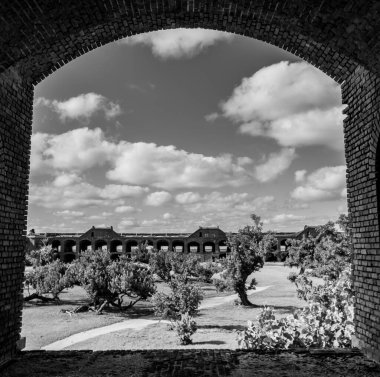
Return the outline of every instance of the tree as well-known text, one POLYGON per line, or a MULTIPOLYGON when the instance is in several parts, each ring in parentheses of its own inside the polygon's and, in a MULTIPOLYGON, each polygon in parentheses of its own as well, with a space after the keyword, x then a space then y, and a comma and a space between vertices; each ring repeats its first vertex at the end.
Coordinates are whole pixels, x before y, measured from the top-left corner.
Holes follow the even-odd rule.
POLYGON ((264 235, 262 229, 263 224, 260 217, 252 213, 251 218, 254 224, 252 226, 248 225, 242 229, 239 230, 237 234, 228 236, 228 243, 231 249, 231 253, 227 257, 225 261, 226 269, 222 274, 231 287, 239 296, 242 305, 249 306, 253 304, 248 299, 246 291, 246 284, 247 278, 255 271, 257 271, 264 266, 264 257, 266 249, 264 235))
POLYGON ((190 275, 197 276, 198 274, 199 262, 196 256, 173 252, 160 250, 152 253, 149 264, 152 272, 158 275, 163 281, 167 282, 171 281, 172 277, 176 275, 181 275, 186 278, 190 275))
POLYGON ((300 267, 300 275, 304 274, 307 269, 311 269, 314 276, 325 277, 329 279, 337 279, 340 275, 350 264, 352 260, 352 249, 349 222, 348 216, 344 215, 340 215, 339 219, 335 223, 331 221, 322 226, 316 227, 316 236, 310 235, 300 240, 290 240, 289 254, 285 264, 292 267, 300 267), (340 226, 344 231, 337 231, 336 224, 340 226))
POLYGON ((39 249, 35 249, 29 248, 26 252, 26 260, 28 265, 37 266, 43 266, 50 263, 59 258, 59 255, 56 249, 52 249, 52 245, 48 245, 48 239, 42 239, 42 245, 39 249))
POLYGON ((35 299, 39 299, 44 302, 57 300, 60 293, 66 288, 72 287, 74 283, 69 274, 67 274, 68 269, 68 265, 58 260, 56 260, 50 263, 40 266, 34 266, 31 272, 26 273, 25 280, 25 286, 29 292, 28 296, 24 298, 24 301, 29 301, 35 299), (34 293, 30 293, 30 289, 34 289, 34 293), (46 296, 47 294, 50 294, 53 298, 46 296))
POLYGON ((155 285, 151 273, 148 269, 129 261, 126 256, 121 256, 118 260, 112 261, 109 251, 103 250, 87 250, 73 263, 72 272, 78 282, 85 290, 91 300, 91 304, 98 313, 101 313, 104 307, 111 305, 116 307, 121 310, 129 309, 139 301, 144 300, 152 296, 155 292, 155 285), (132 301, 127 305, 123 307, 124 297, 129 297, 132 301))

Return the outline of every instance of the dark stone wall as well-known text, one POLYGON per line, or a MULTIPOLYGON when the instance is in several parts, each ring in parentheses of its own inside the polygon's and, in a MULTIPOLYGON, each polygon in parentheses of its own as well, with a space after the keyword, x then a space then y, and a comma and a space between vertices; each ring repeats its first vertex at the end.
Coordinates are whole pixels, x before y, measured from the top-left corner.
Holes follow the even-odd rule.
POLYGON ((354 254, 353 271, 355 281, 354 286, 356 292, 355 315, 355 320, 357 343, 371 357, 380 361, 380 235, 376 165, 376 154, 380 131, 380 79, 363 68, 357 68, 342 86, 343 103, 348 104, 345 112, 347 116, 344 121, 345 141, 345 150, 347 169, 347 183, 349 212, 352 217, 354 254))
POLYGON ((0 1, 0 257, 0 363, 12 357, 20 331, 22 303, 22 282, 24 263, 25 234, 33 92, 34 85, 68 62, 93 49, 120 38, 142 32, 179 27, 200 27, 232 32, 261 40, 289 51, 309 62, 342 84, 343 101, 348 105, 345 123, 345 138, 349 211, 353 218, 355 288, 357 292, 356 309, 356 326, 360 345, 373 357, 380 357, 379 252, 380 248, 375 166, 376 152, 379 133, 380 21, 380 2, 376 0, 287 0, 281 1, 259 0, 67 0, 63 2, 47 0, 0 1))
POLYGON ((25 236, 26 224, 30 145, 32 114, 33 88, 29 80, 25 80, 16 70, 12 69, 6 74, 0 76, 0 175, 0 364, 14 354, 21 329, 22 294, 22 285, 24 270, 24 255, 27 244, 25 236))

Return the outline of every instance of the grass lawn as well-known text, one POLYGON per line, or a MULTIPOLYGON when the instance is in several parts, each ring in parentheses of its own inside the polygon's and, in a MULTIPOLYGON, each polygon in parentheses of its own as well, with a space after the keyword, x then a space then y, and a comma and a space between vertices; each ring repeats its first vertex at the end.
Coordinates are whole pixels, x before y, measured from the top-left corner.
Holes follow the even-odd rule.
MULTIPOLYGON (((22 335, 26 337, 26 349, 36 349, 79 332, 134 318, 155 319, 150 302, 139 302, 133 309, 123 313, 115 311, 109 311, 102 315, 97 315, 91 312, 75 314, 71 316, 65 313, 60 313, 61 309, 71 309, 80 304, 86 302, 85 292, 79 287, 65 291, 60 297, 62 303, 44 304, 28 303, 24 305, 22 335)), ((193 345, 184 347, 189 348, 237 348, 236 331, 241 330, 246 326, 247 320, 256 320, 261 308, 235 306, 230 302, 211 308, 200 310, 199 315, 195 318, 198 325, 198 330, 193 337, 193 345)), ((73 345, 69 349, 135 349, 164 348, 179 348, 174 331, 168 331, 168 324, 159 323, 138 331, 134 330, 126 330, 96 337, 73 345)), ((251 295, 251 302, 259 306, 267 305, 274 306, 279 316, 285 316, 291 313, 295 308, 303 306, 304 302, 297 298, 295 288, 287 279, 290 269, 280 264, 268 263, 259 271, 254 274, 259 286, 272 286, 265 290, 251 295)), ((211 297, 220 296, 212 285, 204 284, 205 297, 211 297)), ((165 290, 164 285, 158 284, 158 290, 165 290)), ((233 292, 222 293, 223 296, 233 294, 233 292)))

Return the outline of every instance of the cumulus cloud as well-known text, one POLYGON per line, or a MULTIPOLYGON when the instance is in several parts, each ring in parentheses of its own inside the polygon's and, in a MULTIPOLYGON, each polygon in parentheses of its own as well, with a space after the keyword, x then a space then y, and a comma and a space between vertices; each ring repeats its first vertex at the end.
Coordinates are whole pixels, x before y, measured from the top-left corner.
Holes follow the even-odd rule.
POLYGON ((332 200, 344 197, 346 190, 346 166, 336 166, 334 167, 324 167, 316 170, 304 178, 303 184, 295 188, 291 193, 291 197, 297 200, 304 201, 332 200))
POLYGON ((164 30, 141 34, 126 38, 119 42, 123 44, 134 45, 140 44, 148 46, 151 48, 154 55, 162 59, 172 59, 191 58, 200 53, 207 48, 221 41, 230 41, 233 39, 233 35, 228 33, 211 30, 207 30, 198 28, 194 29, 188 29, 178 28, 180 29, 164 30))
MULTIPOLYGON (((197 193, 193 198, 197 198, 197 201, 193 200, 188 201, 184 200, 181 203, 186 211, 192 213, 209 213, 211 217, 214 216, 220 216, 220 213, 228 213, 229 216, 238 215, 241 217, 242 213, 249 213, 267 208, 270 204, 274 202, 274 196, 252 197, 247 193, 240 193, 224 194, 218 191, 213 191, 213 192, 205 194, 201 196, 197 193)), ((192 196, 188 194, 187 198, 191 198, 192 196)))
POLYGON ((99 128, 91 129, 84 127, 68 131, 60 135, 41 133, 32 134, 32 139, 31 168, 32 172, 44 171, 45 172, 52 172, 59 170, 82 171, 97 166, 102 166, 114 159, 117 152, 118 144, 106 141, 103 131, 99 128))
POLYGON ((68 119, 75 120, 85 121, 87 122, 91 116, 97 112, 102 111, 106 119, 111 119, 121 114, 121 109, 119 104, 112 102, 102 95, 94 93, 88 93, 84 94, 81 94, 63 101, 53 100, 42 97, 37 98, 34 105, 38 106, 42 105, 50 108, 59 115, 60 120, 64 122, 68 119))
MULTIPOLYGON (((106 166, 108 170, 106 175, 108 179, 126 184, 151 186, 162 189, 206 187, 216 188, 226 185, 235 187, 243 184, 251 179, 248 166, 253 161, 247 157, 235 158, 229 154, 214 156, 192 153, 179 149, 172 145, 160 146, 154 143, 137 142, 133 143, 122 140, 117 142, 107 140, 103 132, 100 128, 91 129, 84 127, 58 135, 37 133, 32 136, 32 150, 31 165, 33 173, 57 175, 57 171, 61 173, 77 174, 93 167, 106 166)), ((57 185, 67 183, 71 178, 67 176, 57 181, 57 185)), ((74 182, 76 177, 71 176, 74 182)))
POLYGON ((134 228, 140 226, 140 223, 136 218, 132 217, 125 217, 127 218, 123 218, 119 223, 118 226, 117 226, 120 232, 128 232, 128 228, 134 228))
POLYGON ((276 223, 282 223, 292 221, 296 221, 305 220, 305 216, 296 215, 292 214, 278 214, 271 218, 271 222, 276 223))
POLYGON ((84 212, 78 211, 62 210, 64 211, 56 211, 54 214, 58 216, 61 216, 65 218, 80 217, 84 216, 84 212))
POLYGON ((118 213, 129 213, 136 212, 136 208, 132 206, 128 206, 124 205, 123 206, 119 206, 115 208, 115 212, 118 213))
POLYGON ((107 185, 103 187, 98 187, 83 181, 66 186, 53 186, 49 184, 30 184, 29 202, 45 208, 56 208, 63 209, 82 208, 92 206, 122 206, 125 198, 134 198, 139 196, 146 192, 146 188, 137 187, 133 187, 125 185, 107 185))
POLYGON ((190 191, 188 192, 181 193, 176 195, 175 199, 178 203, 183 204, 189 204, 197 202, 201 199, 201 195, 199 193, 195 193, 190 191))
POLYGON ((314 145, 322 145, 339 150, 343 150, 343 119, 340 88, 334 81, 318 70, 305 62, 290 63, 285 61, 258 70, 253 76, 243 79, 241 84, 235 88, 230 98, 221 104, 222 114, 237 123, 241 133, 257 136, 267 137, 276 140, 278 144, 284 147, 298 147, 314 145))
POLYGON ((299 170, 295 172, 295 180, 297 183, 302 182, 303 182, 307 173, 307 170, 299 170))
POLYGON ((160 206, 166 203, 171 200, 172 196, 169 192, 163 191, 156 191, 158 192, 154 192, 148 195, 145 201, 146 205, 153 206, 160 206))
POLYGON ((125 183, 137 185, 146 185, 168 190, 180 188, 210 187, 215 188, 227 185, 236 187, 245 183, 250 179, 249 174, 246 168, 247 160, 235 159, 229 154, 221 155, 216 157, 193 153, 178 149, 174 146, 159 146, 153 143, 136 142, 138 143, 125 143, 120 147, 121 152, 113 162, 114 168, 107 172, 107 178, 125 183))
POLYGON ((280 152, 276 153, 271 153, 265 161, 255 167, 255 177, 261 182, 267 182, 273 180, 286 170, 288 169, 292 162, 296 157, 295 148, 283 148, 280 152))

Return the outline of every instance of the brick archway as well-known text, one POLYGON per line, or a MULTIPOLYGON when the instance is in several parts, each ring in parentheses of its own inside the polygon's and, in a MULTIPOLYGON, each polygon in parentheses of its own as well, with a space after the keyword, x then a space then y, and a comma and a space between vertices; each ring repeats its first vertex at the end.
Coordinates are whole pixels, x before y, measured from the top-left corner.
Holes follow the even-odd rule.
POLYGON ((355 252, 354 268, 356 299, 355 315, 358 343, 371 356, 380 358, 380 305, 377 288, 380 284, 380 252, 378 206, 376 186, 376 154, 380 123, 380 58, 379 29, 380 11, 376 0, 327 2, 319 0, 262 1, 234 0, 164 0, 160 1, 130 0, 67 0, 63 3, 53 3, 47 0, 25 0, 21 5, 16 1, 1 3, 0 45, 0 138, 3 142, 1 159, 3 163, 0 186, 0 202, 2 210, 0 214, 0 264, 8 267, 0 272, 0 323, 4 324, 0 330, 0 364, 14 355, 20 331, 22 302, 19 297, 23 279, 31 128, 34 85, 71 60, 95 48, 128 35, 161 29, 181 27, 200 27, 236 33, 261 40, 289 51, 314 65, 342 85, 343 103, 347 104, 344 126, 349 210, 353 221, 353 236, 355 252))

